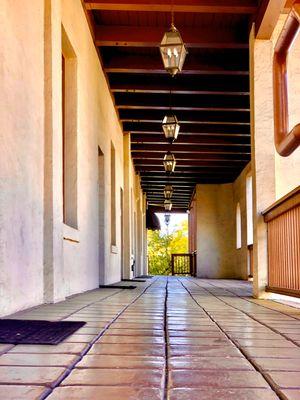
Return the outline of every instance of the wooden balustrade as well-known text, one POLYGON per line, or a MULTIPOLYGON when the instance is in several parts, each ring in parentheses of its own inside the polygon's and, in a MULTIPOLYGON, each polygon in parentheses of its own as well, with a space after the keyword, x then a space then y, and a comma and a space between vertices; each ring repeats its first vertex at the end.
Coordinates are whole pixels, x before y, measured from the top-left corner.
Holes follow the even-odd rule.
POLYGON ((286 196, 275 203, 263 213, 265 222, 268 224, 268 282, 267 290, 278 293, 300 297, 300 186, 286 196))
POLYGON ((172 275, 185 275, 196 276, 196 252, 191 253, 171 254, 171 263, 172 275))

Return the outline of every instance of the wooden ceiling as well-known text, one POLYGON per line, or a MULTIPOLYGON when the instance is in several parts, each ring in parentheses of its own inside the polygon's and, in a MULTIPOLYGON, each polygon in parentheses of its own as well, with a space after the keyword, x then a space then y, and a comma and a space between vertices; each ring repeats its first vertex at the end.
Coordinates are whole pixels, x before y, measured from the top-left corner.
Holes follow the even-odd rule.
POLYGON ((175 171, 170 178, 174 191, 172 200, 174 210, 184 211, 188 208, 194 188, 197 183, 224 183, 233 182, 251 158, 250 133, 249 61, 248 37, 251 24, 259 14, 260 24, 263 19, 261 8, 267 9, 272 1, 246 0, 173 0, 176 24, 188 49, 188 53, 182 73, 173 78, 164 70, 159 50, 159 45, 163 35, 170 25, 171 0, 167 3, 160 0, 84 0, 95 44, 99 50, 99 54, 124 131, 131 133, 131 151, 136 171, 141 177, 142 187, 150 204, 163 204, 163 190, 167 180, 162 161, 165 153, 170 150, 174 153, 177 163, 175 171), (177 141, 171 145, 167 143, 162 132, 161 124, 170 104, 170 89, 172 107, 180 123, 180 133, 177 141))

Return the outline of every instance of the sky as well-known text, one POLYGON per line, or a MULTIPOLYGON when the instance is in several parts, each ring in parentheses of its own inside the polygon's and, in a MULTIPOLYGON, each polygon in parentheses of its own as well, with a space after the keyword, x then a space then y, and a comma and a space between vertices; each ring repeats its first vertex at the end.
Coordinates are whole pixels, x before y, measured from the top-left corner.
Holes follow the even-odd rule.
MULTIPOLYGON (((176 213, 172 214, 171 212, 171 216, 169 226, 169 233, 172 233, 175 229, 176 225, 188 219, 188 217, 187 213, 178 214, 176 213)), ((167 233, 167 227, 165 223, 164 218, 165 213, 156 213, 160 221, 161 227, 161 232, 163 233, 167 233)))

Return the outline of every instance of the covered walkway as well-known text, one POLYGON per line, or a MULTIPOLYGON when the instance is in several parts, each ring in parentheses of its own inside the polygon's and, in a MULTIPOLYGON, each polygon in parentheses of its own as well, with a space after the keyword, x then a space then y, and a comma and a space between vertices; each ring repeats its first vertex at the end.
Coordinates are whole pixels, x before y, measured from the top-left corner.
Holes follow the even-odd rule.
POLYGON ((68 399, 93 400, 157 400, 161 399, 180 400, 217 400, 227 399, 250 400, 300 399, 300 309, 295 308, 268 300, 256 300, 251 297, 252 287, 245 281, 206 280, 191 278, 157 277, 144 283, 137 283, 138 287, 134 290, 99 289, 72 297, 61 303, 45 305, 14 315, 18 318, 84 320, 86 325, 58 346, 12 345, 1 345, 0 370, 0 399, 41 399, 48 398, 52 400, 68 399))

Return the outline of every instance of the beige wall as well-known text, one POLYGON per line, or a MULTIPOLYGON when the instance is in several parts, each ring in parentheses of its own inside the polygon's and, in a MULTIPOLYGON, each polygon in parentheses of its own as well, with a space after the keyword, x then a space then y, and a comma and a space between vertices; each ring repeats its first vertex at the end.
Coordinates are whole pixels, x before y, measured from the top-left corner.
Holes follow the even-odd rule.
POLYGON ((197 230, 197 275, 202 278, 232 278, 247 279, 248 275, 247 225, 246 194, 246 178, 250 172, 251 168, 250 163, 232 184, 208 185, 197 185, 196 196, 197 230), (241 214, 241 248, 237 248, 236 237, 237 228, 236 223, 236 211, 238 202, 240 204, 241 214))
MULTIPOLYGON (((1 6, 1 24, 3 31, 1 35, 0 56, 3 61, 3 67, 0 71, 1 91, 1 130, 0 231, 0 314, 3 315, 47 301, 58 301, 69 295, 98 287, 99 283, 109 283, 121 280, 121 225, 120 188, 124 189, 124 200, 133 188, 134 204, 138 196, 140 203, 138 224, 143 222, 142 203, 139 182, 135 180, 132 162, 128 159, 128 183, 125 194, 124 173, 123 135, 89 30, 80 0, 35 0, 28 2, 17 0, 5 0, 1 6), (77 173, 78 230, 63 224, 62 199, 62 145, 61 44, 62 26, 70 42, 77 58, 77 173), (112 248, 110 227, 111 209, 110 154, 112 142, 116 151, 116 246, 112 248), (99 182, 98 147, 103 154, 103 175, 105 179, 99 182), (104 204, 98 205, 104 196, 104 204)), ((131 236, 124 225, 124 247, 131 248, 131 236)), ((129 264, 124 262, 124 267, 129 268, 129 264)))
POLYGON ((196 193, 197 211, 197 276, 203 278, 230 278, 237 277, 236 270, 236 261, 234 256, 235 250, 235 243, 234 241, 235 233, 232 184, 226 184, 222 185, 197 185, 196 193))
MULTIPOLYGON (((247 279, 249 274, 248 267, 248 255, 247 232, 247 211, 246 192, 247 194, 246 185, 247 176, 251 176, 251 167, 250 162, 248 165, 242 172, 233 184, 233 201, 234 211, 236 211, 236 207, 238 203, 240 204, 241 214, 241 248, 235 250, 236 264, 236 273, 239 274, 242 279, 247 279)), ((236 226, 235 228, 235 234, 236 232, 236 226)))
MULTIPOLYGON (((274 48, 285 21, 286 15, 281 15, 271 40, 254 40, 253 31, 250 37, 250 55, 251 89, 252 131, 252 165, 254 189, 253 195, 254 225, 254 292, 257 297, 265 297, 265 288, 268 278, 267 227, 263 220, 262 212, 276 201, 299 185, 300 181, 300 151, 299 147, 290 157, 282 157, 276 153, 274 142, 273 88, 273 60, 274 48)), ((290 127, 299 122, 300 75, 299 62, 300 38, 298 37, 294 44, 294 48, 289 56, 288 67, 289 93, 289 111, 290 127)))

